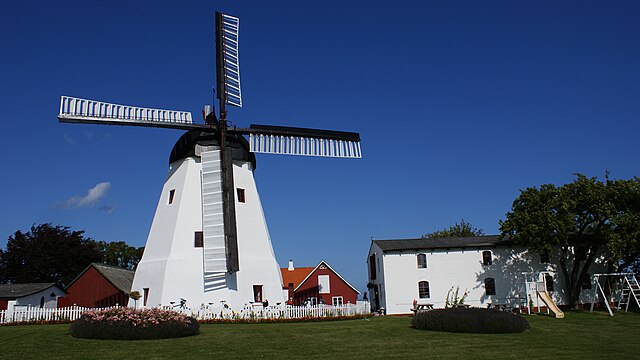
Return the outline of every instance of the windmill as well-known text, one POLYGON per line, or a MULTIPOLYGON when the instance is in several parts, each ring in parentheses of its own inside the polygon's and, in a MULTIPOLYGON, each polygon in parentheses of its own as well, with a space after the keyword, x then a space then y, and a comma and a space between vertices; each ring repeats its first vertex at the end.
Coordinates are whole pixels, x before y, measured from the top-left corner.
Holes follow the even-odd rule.
POLYGON ((236 308, 248 303, 269 300, 273 303, 284 301, 281 276, 275 257, 253 175, 256 162, 254 153, 278 154, 348 158, 361 158, 359 133, 253 124, 246 128, 228 126, 226 106, 242 107, 238 49, 239 18, 216 12, 216 94, 219 101, 219 115, 207 104, 203 110, 204 124, 194 123, 191 112, 147 108, 62 96, 58 118, 63 123, 99 124, 152 127, 187 130, 178 140, 171 151, 169 174, 165 182, 156 210, 142 258, 137 267, 132 288, 144 294, 142 306, 168 305, 185 299, 191 305, 211 304, 222 302, 236 308))

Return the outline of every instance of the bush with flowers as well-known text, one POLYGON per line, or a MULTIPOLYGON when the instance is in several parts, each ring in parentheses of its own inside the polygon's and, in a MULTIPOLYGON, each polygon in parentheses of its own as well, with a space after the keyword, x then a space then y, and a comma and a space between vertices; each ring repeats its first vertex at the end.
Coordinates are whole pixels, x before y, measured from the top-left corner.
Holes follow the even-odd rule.
POLYGON ((82 316, 71 324, 70 331, 72 336, 81 338, 102 339, 138 340, 149 339, 158 339, 190 336, 199 334, 199 323, 195 318, 170 310, 163 310, 158 308, 142 309, 119 307, 120 308, 100 309, 91 310, 82 314, 82 316))

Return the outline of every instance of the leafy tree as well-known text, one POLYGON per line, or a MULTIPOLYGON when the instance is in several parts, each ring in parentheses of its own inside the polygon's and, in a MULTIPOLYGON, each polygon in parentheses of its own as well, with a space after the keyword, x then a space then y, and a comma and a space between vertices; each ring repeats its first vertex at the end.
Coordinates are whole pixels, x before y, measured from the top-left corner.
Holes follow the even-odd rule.
POLYGON ((138 247, 138 248, 130 246, 123 241, 113 242, 98 241, 98 245, 102 254, 101 262, 105 264, 117 267, 124 268, 131 270, 135 269, 143 254, 144 247, 138 247))
POLYGON ((620 272, 625 271, 638 272, 640 269, 640 179, 635 178, 630 180, 619 180, 615 181, 607 180, 616 210, 612 220, 614 227, 608 244, 608 248, 610 252, 609 263, 609 272, 620 272))
POLYGON ((474 227, 471 223, 467 222, 463 219, 461 219, 460 222, 456 222, 453 226, 451 226, 447 229, 437 231, 423 235, 422 238, 435 238, 458 237, 468 237, 483 236, 485 232, 481 229, 474 227))
POLYGON ((576 173, 577 180, 559 187, 550 184, 524 189, 513 203, 511 211, 506 214, 506 220, 500 222, 501 235, 510 237, 515 241, 528 247, 530 251, 538 253, 559 249, 559 265, 565 280, 565 285, 569 299, 569 306, 574 307, 579 298, 582 284, 587 278, 590 267, 598 257, 605 256, 610 269, 619 270, 632 264, 638 257, 640 250, 638 244, 639 220, 640 179, 624 180, 610 180, 607 173, 605 182, 599 181, 594 177, 590 178, 576 173))
POLYGON ((0 283, 54 282, 66 284, 72 280, 91 263, 100 261, 101 253, 96 242, 83 236, 84 231, 71 231, 69 227, 55 226, 48 224, 42 224, 37 226, 33 225, 29 231, 25 233, 18 231, 8 238, 6 250, 0 250, 0 283))

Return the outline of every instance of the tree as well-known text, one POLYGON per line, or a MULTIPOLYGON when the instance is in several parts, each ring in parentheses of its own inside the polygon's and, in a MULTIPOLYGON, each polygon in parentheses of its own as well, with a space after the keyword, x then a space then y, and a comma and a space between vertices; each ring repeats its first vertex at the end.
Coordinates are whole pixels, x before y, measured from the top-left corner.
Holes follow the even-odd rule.
POLYGON ((506 214, 506 220, 500 222, 501 236, 512 238, 515 242, 526 246, 530 251, 538 253, 559 249, 559 265, 563 275, 568 296, 568 305, 574 308, 579 298, 582 284, 587 279, 590 267, 598 257, 604 256, 610 269, 618 270, 632 264, 640 254, 638 243, 639 225, 637 221, 639 216, 640 182, 638 178, 630 180, 610 180, 607 173, 605 182, 599 181, 594 177, 590 178, 576 173, 576 181, 559 187, 550 184, 524 189, 513 203, 511 211, 506 214))
POLYGON ((69 227, 55 226, 48 224, 42 224, 37 226, 33 225, 29 231, 25 233, 18 231, 8 238, 6 250, 0 250, 0 282, 5 283, 52 282, 67 284, 91 263, 100 261, 102 255, 96 242, 83 236, 84 231, 71 231, 69 227))
POLYGON ((422 238, 435 238, 458 237, 468 237, 483 236, 485 232, 481 229, 473 227, 471 223, 467 222, 462 218, 459 223, 457 222, 452 226, 447 229, 437 231, 423 235, 422 238))
POLYGON ((130 246, 126 243, 124 241, 112 242, 99 241, 97 244, 101 251, 102 255, 101 263, 117 267, 124 268, 131 270, 135 269, 143 254, 144 247, 138 247, 138 248, 130 246))

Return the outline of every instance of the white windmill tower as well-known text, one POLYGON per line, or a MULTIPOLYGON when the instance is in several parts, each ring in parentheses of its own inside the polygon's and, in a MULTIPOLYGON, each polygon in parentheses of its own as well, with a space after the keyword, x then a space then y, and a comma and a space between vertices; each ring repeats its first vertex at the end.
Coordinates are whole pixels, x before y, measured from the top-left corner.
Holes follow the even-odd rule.
POLYGON ((62 96, 58 118, 59 122, 157 127, 189 130, 180 137, 171 151, 169 173, 160 196, 142 259, 137 267, 132 288, 143 294, 142 304, 146 306, 168 305, 185 298, 190 306, 224 301, 233 308, 239 308, 250 302, 268 300, 272 303, 284 302, 281 275, 273 250, 253 174, 256 163, 254 153, 262 153, 351 158, 361 158, 359 133, 260 125, 252 125, 248 128, 228 127, 226 119, 226 105, 242 106, 240 83, 238 49, 239 18, 216 12, 217 96, 220 101, 220 112, 218 118, 210 106, 204 106, 205 124, 194 124, 190 112, 135 107, 62 96))

